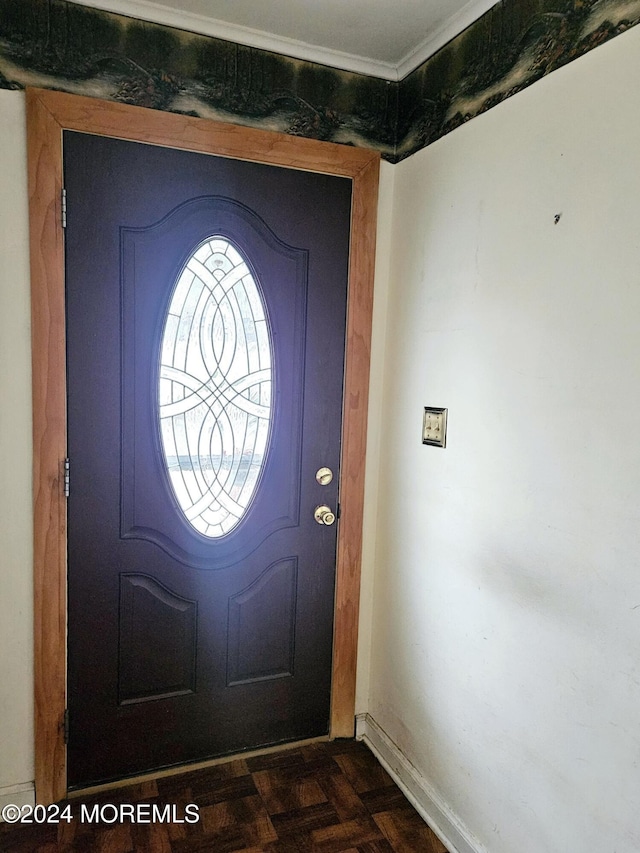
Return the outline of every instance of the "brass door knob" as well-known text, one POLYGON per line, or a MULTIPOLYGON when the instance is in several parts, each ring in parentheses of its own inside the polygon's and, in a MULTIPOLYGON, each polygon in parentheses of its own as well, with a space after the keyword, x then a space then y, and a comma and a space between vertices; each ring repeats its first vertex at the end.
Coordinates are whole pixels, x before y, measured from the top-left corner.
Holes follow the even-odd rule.
POLYGON ((317 506, 314 512, 314 517, 317 523, 323 525, 332 525, 335 521, 336 518, 334 512, 326 505, 317 506))

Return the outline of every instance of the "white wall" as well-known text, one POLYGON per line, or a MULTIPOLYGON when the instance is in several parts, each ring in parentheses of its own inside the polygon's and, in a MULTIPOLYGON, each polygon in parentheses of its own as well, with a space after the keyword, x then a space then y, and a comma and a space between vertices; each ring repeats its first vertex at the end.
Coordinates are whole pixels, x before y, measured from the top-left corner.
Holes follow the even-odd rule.
POLYGON ((465 848, 501 853, 636 853, 640 847, 640 92, 640 26, 570 64, 396 167, 376 560, 369 710, 387 740, 469 842, 465 848), (426 404, 449 408, 448 446, 444 450, 421 445, 421 411, 426 404))
POLYGON ((33 615, 31 447, 31 364, 25 113, 23 93, 0 90, 0 149, 2 160, 2 173, 0 181, 0 426, 0 457, 2 461, 3 485, 0 494, 0 805, 7 802, 22 803, 30 800, 34 773, 33 744, 33 615))

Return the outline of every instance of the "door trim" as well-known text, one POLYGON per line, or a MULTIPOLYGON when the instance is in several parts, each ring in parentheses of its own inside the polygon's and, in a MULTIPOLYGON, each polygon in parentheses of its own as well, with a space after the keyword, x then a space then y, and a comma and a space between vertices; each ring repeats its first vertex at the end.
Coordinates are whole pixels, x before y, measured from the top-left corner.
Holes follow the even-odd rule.
POLYGON ((45 90, 28 89, 27 108, 32 324, 34 483, 34 645, 35 667, 35 776, 36 802, 47 805, 67 795, 66 752, 64 741, 64 713, 66 705, 67 564, 67 526, 63 463, 66 456, 66 373, 64 281, 64 247, 62 223, 62 132, 66 129, 293 168, 348 177, 353 180, 340 488, 341 515, 338 536, 330 732, 330 737, 352 737, 354 733, 356 666, 364 492, 364 478, 379 161, 377 152, 45 90))

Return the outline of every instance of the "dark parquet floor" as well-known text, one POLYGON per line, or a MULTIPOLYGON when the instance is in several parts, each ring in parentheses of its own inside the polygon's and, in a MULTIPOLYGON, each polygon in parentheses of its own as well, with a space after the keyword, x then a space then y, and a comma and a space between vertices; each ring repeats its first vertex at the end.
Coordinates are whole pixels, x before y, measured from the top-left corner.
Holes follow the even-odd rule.
POLYGON ((208 768, 70 800, 72 819, 55 825, 27 826, 0 824, 0 850, 16 853, 55 853, 60 850, 87 853, 191 853, 197 851, 259 853, 447 853, 446 849, 430 830, 365 745, 354 741, 347 740, 309 745, 251 758, 234 760, 208 768), (91 823, 81 821, 81 805, 85 805, 85 816, 94 807, 108 805, 104 813, 109 821, 121 804, 138 803, 176 806, 176 816, 183 818, 186 804, 197 804, 200 818, 197 823, 164 822, 138 823, 126 819, 120 823, 91 823))

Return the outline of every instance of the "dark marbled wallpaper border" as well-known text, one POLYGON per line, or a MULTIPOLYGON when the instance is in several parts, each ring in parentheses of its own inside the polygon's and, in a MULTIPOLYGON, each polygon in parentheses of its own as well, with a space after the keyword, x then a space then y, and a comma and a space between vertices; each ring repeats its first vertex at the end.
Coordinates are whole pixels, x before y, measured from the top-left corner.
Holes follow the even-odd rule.
POLYGON ((399 83, 339 70, 266 51, 82 6, 63 0, 0 0, 0 88, 23 88, 30 85, 88 95, 152 108, 207 117, 301 136, 376 149, 391 163, 404 159, 546 75, 640 22, 640 0, 502 0, 399 83))
POLYGON ((394 156, 397 121, 397 84, 376 78, 339 70, 266 51, 90 8, 62 0, 0 0, 0 88, 22 88, 29 85, 62 90, 151 108, 218 119, 306 137, 377 149, 390 158, 394 156))
POLYGON ((399 83, 399 113, 396 143, 396 160, 401 160, 440 138, 457 127, 531 85, 538 80, 640 22, 640 0, 501 0, 478 20, 399 83))

